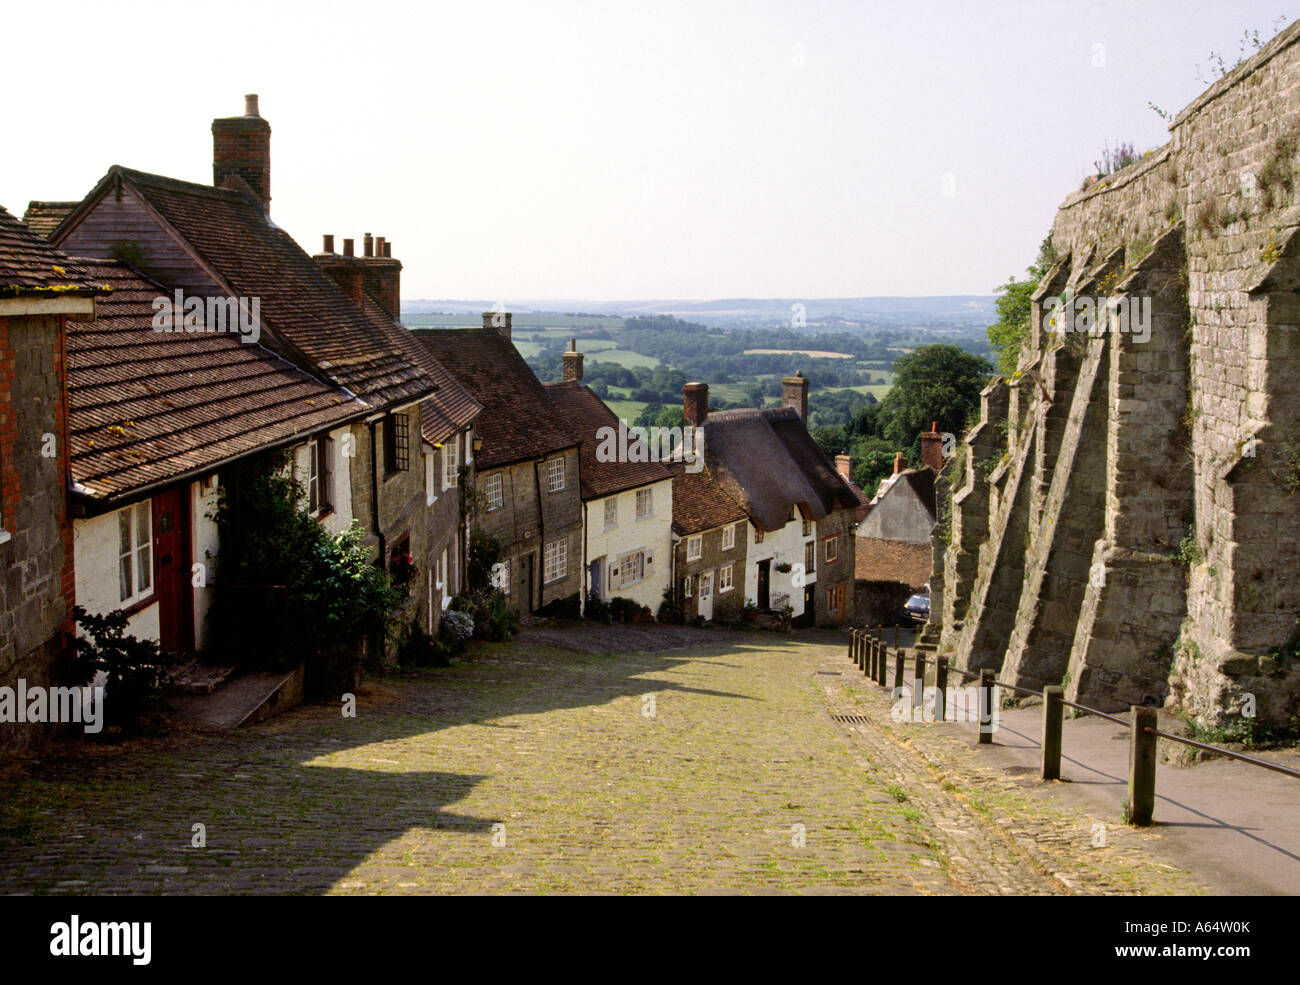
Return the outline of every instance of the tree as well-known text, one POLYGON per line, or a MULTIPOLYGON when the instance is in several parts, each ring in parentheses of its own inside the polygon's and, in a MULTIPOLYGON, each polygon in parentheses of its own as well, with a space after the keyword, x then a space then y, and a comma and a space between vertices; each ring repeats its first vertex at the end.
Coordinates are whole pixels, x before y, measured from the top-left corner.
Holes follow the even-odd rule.
POLYGON ((1012 276, 997 289, 1000 293, 995 303, 999 317, 997 322, 987 328, 987 333, 991 347, 998 352, 997 371, 1008 376, 1016 370, 1024 340, 1029 336, 1031 304, 1030 298, 1045 274, 1057 262, 1057 255, 1049 234, 1041 243, 1037 259, 1027 268, 1028 278, 1019 282, 1012 276))
POLYGON ((937 422, 940 431, 960 432, 979 407, 979 395, 994 369, 986 359, 949 344, 936 344, 921 347, 897 359, 895 383, 880 405, 881 433, 899 450, 907 450, 910 464, 919 462, 920 434, 929 429, 932 422, 937 422))

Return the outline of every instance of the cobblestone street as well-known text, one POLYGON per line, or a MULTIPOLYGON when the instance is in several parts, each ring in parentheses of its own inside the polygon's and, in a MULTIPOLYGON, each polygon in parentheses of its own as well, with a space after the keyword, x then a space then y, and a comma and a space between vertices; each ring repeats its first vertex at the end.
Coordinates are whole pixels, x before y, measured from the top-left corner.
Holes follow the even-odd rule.
POLYGON ((1199 892, 1198 884, 1144 850, 1147 835, 1112 824, 1106 847, 1092 846, 1093 817, 1044 805, 1003 774, 981 768, 968 744, 918 735, 888 721, 889 700, 856 676, 839 634, 811 633, 788 639, 766 633, 577 628, 528 631, 513 644, 483 646, 453 668, 384 679, 360 696, 357 718, 342 718, 337 708, 309 707, 238 732, 183 732, 128 744, 71 744, 0 785, 0 893, 126 893, 855 893, 890 894, 1199 892), (866 724, 842 724, 831 715, 866 716, 866 724), (191 847, 199 824, 207 847, 191 847))

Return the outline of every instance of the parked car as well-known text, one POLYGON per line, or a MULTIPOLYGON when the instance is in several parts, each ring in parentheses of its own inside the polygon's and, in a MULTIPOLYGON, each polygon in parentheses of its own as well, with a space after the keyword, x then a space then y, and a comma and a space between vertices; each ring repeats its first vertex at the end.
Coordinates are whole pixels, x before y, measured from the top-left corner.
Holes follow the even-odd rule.
POLYGON ((910 596, 903 607, 910 617, 918 623, 922 624, 928 621, 930 613, 930 596, 928 589, 920 593, 910 596))

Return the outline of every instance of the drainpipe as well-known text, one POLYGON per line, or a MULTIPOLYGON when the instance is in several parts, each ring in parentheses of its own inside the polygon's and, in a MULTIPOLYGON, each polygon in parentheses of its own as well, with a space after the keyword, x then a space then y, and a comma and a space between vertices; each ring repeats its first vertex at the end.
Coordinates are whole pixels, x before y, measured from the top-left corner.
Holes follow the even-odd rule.
MULTIPOLYGON (((537 582, 539 609, 543 606, 545 583, 544 578, 545 526, 540 475, 540 464, 545 459, 537 459, 534 464, 534 470, 535 488, 538 506, 538 527, 539 539, 538 562, 535 572, 537 582)), ((529 598, 529 611, 531 612, 532 599, 529 598)))
POLYGON ((579 594, 580 618, 585 614, 585 600, 589 575, 588 566, 587 536, 589 517, 589 502, 583 502, 582 544, 582 564, 579 594))
POLYGON ((376 421, 370 421, 368 424, 372 462, 371 476, 372 494, 372 521, 378 544, 379 556, 379 566, 386 570, 387 559, 386 540, 380 526, 379 510, 378 460, 376 441, 376 421))

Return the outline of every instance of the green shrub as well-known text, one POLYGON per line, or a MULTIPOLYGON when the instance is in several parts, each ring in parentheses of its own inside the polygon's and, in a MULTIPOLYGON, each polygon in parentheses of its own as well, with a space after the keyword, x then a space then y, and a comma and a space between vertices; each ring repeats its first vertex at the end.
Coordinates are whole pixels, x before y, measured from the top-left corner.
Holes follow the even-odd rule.
POLYGON ((72 610, 75 620, 89 636, 76 639, 76 676, 80 684, 87 684, 102 670, 107 676, 104 694, 105 724, 118 726, 125 733, 156 729, 160 723, 164 695, 170 683, 170 675, 164 666, 175 661, 156 641, 139 639, 125 634, 129 616, 121 609, 102 615, 92 615, 79 605, 72 610))
POLYGON ((417 622, 413 622, 406 638, 399 649, 399 661, 403 666, 426 667, 444 667, 450 664, 452 649, 444 639, 431 636, 417 622))
POLYGON ((599 596, 592 596, 588 592, 584 607, 584 618, 589 621, 607 625, 612 622, 611 608, 609 604, 599 596))
POLYGON ((286 472, 283 454, 238 463, 224 470, 217 508, 213 514, 220 536, 219 578, 210 619, 214 647, 247 663, 282 671, 303 663, 306 669, 305 690, 313 697, 333 696, 354 687, 366 646, 377 654, 399 626, 399 610, 408 598, 404 588, 394 585, 388 573, 371 562, 359 523, 334 537, 306 509, 301 485, 286 472))

